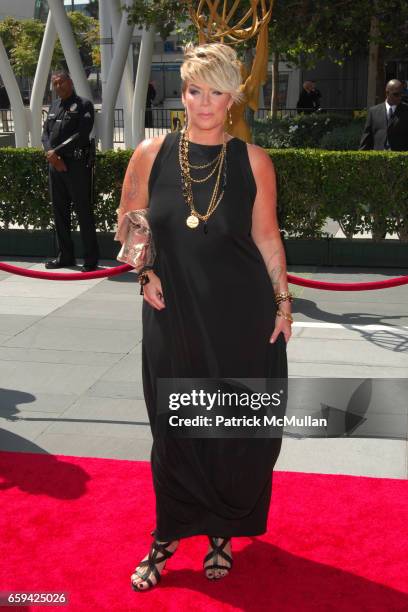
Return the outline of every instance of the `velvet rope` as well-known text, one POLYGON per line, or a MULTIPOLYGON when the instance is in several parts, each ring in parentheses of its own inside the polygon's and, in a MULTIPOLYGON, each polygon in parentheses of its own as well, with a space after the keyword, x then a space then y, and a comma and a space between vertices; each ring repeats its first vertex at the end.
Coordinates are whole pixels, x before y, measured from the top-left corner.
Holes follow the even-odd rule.
MULTIPOLYGON (((92 272, 56 273, 27 269, 0 262, 0 270, 14 274, 34 278, 38 278, 50 280, 83 280, 115 276, 134 269, 129 265, 121 265, 92 272)), ((322 290, 341 291, 358 291, 384 289, 408 284, 408 276, 403 276, 380 281, 353 283, 339 283, 319 281, 299 277, 288 274, 287 277, 289 282, 296 285, 322 290)))
POLYGON ((408 276, 403 276, 380 281, 349 283, 342 283, 317 281, 294 276, 288 274, 287 277, 290 283, 306 287, 323 290, 338 291, 359 291, 383 289, 394 287, 406 284, 408 284, 408 276))
POLYGON ((0 262, 0 269, 13 274, 34 278, 38 278, 50 280, 84 280, 114 276, 124 273, 133 269, 130 265, 121 265, 114 267, 90 272, 56 273, 44 271, 33 270, 19 267, 0 262))

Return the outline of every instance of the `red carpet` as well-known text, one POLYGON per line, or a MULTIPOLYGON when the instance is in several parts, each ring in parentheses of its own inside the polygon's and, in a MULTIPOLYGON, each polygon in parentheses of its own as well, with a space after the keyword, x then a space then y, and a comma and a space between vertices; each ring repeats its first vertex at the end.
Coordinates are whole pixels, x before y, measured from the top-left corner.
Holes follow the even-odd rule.
POLYGON ((408 611, 408 484, 402 480, 276 472, 268 533, 261 537, 233 539, 234 568, 230 576, 217 583, 207 582, 200 569, 207 544, 204 536, 182 540, 177 554, 169 561, 160 586, 150 592, 136 593, 131 590, 129 576, 136 564, 146 552, 151 539, 149 532, 154 526, 154 508, 149 463, 3 452, 0 456, 1 515, 0 520, 0 591, 11 590, 52 592, 67 591, 70 598, 69 606, 27 606, 18 610, 102 611, 117 612, 136 610, 161 612, 253 610, 312 612, 408 611))

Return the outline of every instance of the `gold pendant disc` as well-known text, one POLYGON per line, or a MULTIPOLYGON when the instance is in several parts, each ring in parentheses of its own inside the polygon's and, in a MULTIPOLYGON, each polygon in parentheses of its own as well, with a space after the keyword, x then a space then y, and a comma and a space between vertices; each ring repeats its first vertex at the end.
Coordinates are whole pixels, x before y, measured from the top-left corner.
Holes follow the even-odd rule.
POLYGON ((186 220, 186 222, 187 226, 191 229, 195 229, 199 224, 199 219, 194 215, 190 215, 186 220))

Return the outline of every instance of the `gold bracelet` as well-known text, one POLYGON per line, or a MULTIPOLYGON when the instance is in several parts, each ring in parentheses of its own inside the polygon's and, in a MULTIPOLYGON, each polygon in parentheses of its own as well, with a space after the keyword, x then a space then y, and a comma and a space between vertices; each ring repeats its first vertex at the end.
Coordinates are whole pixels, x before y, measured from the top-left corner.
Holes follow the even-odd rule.
POLYGON ((276 313, 276 315, 281 317, 285 320, 289 321, 291 324, 295 321, 294 320, 291 314, 287 313, 285 313, 279 309, 278 309, 276 313))
POLYGON ((139 273, 138 278, 139 279, 137 279, 140 285, 140 295, 143 295, 144 293, 144 286, 150 282, 150 278, 146 271, 139 273))
POLYGON ((151 281, 147 272, 150 270, 146 270, 144 271, 139 273, 138 278, 138 282, 142 285, 144 285, 151 281))
POLYGON ((289 292, 282 292, 275 294, 275 301, 278 306, 281 302, 286 301, 293 302, 293 295, 292 293, 288 291, 289 292))

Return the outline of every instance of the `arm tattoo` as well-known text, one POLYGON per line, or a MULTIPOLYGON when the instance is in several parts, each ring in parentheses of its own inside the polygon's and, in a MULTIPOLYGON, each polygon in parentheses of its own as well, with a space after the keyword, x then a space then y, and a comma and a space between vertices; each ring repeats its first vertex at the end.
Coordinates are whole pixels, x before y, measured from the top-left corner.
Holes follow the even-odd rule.
POLYGON ((275 292, 277 292, 279 288, 279 281, 282 275, 283 271, 283 267, 282 267, 278 265, 273 268, 269 271, 269 275, 271 279, 273 287, 275 292))
POLYGON ((267 270, 273 286, 275 293, 279 288, 279 282, 282 276, 285 271, 285 267, 277 261, 281 252, 281 248, 277 248, 269 257, 266 264, 267 270))

